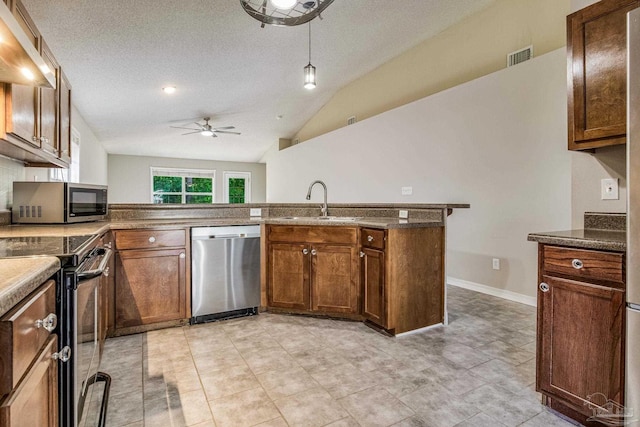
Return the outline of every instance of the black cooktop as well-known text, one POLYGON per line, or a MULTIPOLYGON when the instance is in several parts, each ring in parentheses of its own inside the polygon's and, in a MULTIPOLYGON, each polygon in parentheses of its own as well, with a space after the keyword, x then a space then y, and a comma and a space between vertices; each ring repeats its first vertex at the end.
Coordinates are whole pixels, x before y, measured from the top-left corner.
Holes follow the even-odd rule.
POLYGON ((17 237, 0 238, 0 258, 7 257, 18 257, 44 255, 55 256, 59 257, 63 265, 70 264, 77 265, 78 260, 83 258, 88 249, 92 247, 92 241, 97 237, 93 235, 82 235, 80 236, 52 237, 53 236, 17 237))

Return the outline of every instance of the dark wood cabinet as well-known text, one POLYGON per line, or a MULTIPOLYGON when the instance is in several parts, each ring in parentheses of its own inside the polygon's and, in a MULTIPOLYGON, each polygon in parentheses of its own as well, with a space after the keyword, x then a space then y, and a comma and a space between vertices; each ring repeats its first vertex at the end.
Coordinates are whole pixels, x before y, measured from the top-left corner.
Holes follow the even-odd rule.
MULTIPOLYGON (((59 157, 58 107, 59 103, 59 95, 57 89, 43 88, 39 88, 39 106, 36 115, 38 125, 36 134, 40 140, 41 148, 56 157, 59 157)), ((56 82, 59 82, 59 66, 47 44, 41 39, 41 55, 47 65, 55 73, 56 82)))
POLYGON ((540 245, 539 250, 540 273, 538 295, 537 356, 537 390, 543 394, 543 403, 583 423, 593 414, 590 404, 604 404, 607 399, 624 405, 624 330, 625 302, 624 279, 624 258, 622 253, 579 249, 554 246, 540 245))
POLYGON ((626 13, 640 5, 639 0, 603 0, 567 16, 567 46, 568 118, 568 149, 573 150, 589 150, 606 146, 622 144, 626 143, 626 68, 627 64, 626 41, 626 13))
POLYGON ((346 314, 357 314, 359 310, 358 258, 356 244, 356 229, 338 227, 270 226, 266 228, 268 233, 267 284, 267 295, 269 307, 321 313, 346 314))
POLYGON ((188 230, 184 229, 174 230, 153 230, 115 230, 114 235, 117 252, 115 264, 116 275, 115 280, 115 322, 116 334, 120 334, 152 329, 168 325, 168 321, 178 324, 185 322, 188 314, 188 259, 186 246, 188 230))
POLYGON ((71 163, 71 144, 72 140, 71 121, 71 100, 72 88, 66 76, 60 68, 59 72, 58 87, 57 89, 59 98, 58 103, 58 120, 59 124, 58 143, 58 156, 60 160, 66 163, 71 163))
POLYGON ((385 256, 383 251, 364 247, 361 252, 361 279, 363 291, 363 317, 381 327, 386 327, 386 320, 385 309, 387 305, 385 302, 385 256))

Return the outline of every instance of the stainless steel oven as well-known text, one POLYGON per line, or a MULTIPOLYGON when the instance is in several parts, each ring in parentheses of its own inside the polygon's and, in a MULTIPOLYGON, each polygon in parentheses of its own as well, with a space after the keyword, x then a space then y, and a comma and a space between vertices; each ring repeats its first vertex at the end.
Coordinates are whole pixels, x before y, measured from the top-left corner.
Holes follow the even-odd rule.
POLYGON ((12 223, 44 224, 84 222, 101 220, 105 218, 108 209, 107 200, 107 186, 59 182, 13 182, 12 223))

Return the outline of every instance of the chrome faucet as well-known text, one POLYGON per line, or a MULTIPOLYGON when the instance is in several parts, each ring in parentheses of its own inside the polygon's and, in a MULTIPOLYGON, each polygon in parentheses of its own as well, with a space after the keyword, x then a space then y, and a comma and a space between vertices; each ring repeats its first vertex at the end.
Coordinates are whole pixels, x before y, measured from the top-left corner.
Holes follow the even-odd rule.
POLYGON ((328 216, 327 195, 327 188, 324 182, 320 180, 316 180, 310 184, 307 195, 306 194, 306 199, 309 200, 311 199, 311 195, 312 189, 315 184, 320 184, 323 186, 324 190, 324 202, 322 206, 321 207, 321 212, 323 217, 324 217, 328 216))

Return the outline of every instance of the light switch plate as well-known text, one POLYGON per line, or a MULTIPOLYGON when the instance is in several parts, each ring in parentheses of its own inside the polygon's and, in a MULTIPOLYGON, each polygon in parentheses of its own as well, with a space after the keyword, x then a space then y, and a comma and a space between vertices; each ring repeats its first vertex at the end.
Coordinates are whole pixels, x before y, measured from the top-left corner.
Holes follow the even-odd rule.
POLYGON ((607 179, 601 179, 601 200, 619 200, 619 187, 617 178, 609 178, 607 179))
POLYGON ((399 210, 399 218, 406 219, 408 218, 408 210, 399 210))
POLYGON ((250 208, 250 217, 261 217, 261 208, 250 208))
POLYGON ((404 186, 406 187, 401 187, 401 194, 404 195, 412 195, 413 190, 411 186, 404 186))

